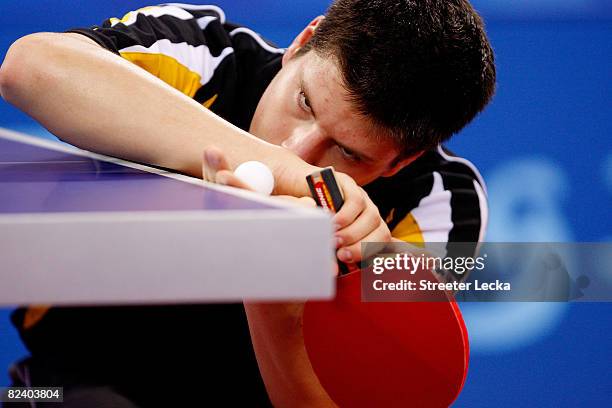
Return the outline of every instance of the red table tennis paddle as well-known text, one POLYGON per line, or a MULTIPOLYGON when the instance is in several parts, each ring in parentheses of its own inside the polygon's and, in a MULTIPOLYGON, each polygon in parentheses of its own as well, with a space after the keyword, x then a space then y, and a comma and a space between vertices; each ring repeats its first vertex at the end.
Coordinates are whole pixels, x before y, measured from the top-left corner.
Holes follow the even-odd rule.
MULTIPOLYGON (((353 269, 338 278, 336 299, 329 301, 308 301, 305 306, 303 320, 303 330, 306 348, 313 368, 323 386, 334 401, 341 407, 448 407, 458 395, 466 378, 469 353, 467 332, 457 304, 444 292, 437 292, 438 299, 433 299, 431 294, 427 294, 427 302, 361 302, 361 275, 368 272, 353 269)), ((326 195, 319 192, 313 192, 316 202, 326 195)), ((420 271, 421 275, 428 274, 428 279, 435 281, 433 275, 427 271, 420 271)), ((315 183, 314 178, 308 181, 312 190, 315 183)), ((336 196, 335 210, 339 209, 338 201, 336 196)))

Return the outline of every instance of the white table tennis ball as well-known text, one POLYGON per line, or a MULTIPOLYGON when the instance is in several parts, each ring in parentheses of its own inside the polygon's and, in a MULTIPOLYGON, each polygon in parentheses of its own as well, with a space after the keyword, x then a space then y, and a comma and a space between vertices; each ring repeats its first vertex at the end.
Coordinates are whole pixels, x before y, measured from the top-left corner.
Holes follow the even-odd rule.
POLYGON ((234 174, 242 181, 256 191, 262 194, 269 195, 271 194, 274 188, 274 177, 270 169, 263 163, 256 161, 248 161, 241 164, 235 169, 234 174))

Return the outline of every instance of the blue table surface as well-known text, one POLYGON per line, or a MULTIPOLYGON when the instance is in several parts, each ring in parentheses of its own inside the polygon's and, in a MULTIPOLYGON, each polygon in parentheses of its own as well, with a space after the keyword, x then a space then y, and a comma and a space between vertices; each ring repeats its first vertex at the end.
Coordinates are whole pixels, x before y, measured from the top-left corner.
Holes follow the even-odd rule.
POLYGON ((235 196, 227 193, 180 181, 167 177, 113 163, 21 143, 12 140, 0 139, 0 214, 21 213, 46 213, 69 212, 110 211, 228 210, 259 210, 276 208, 264 203, 235 196))

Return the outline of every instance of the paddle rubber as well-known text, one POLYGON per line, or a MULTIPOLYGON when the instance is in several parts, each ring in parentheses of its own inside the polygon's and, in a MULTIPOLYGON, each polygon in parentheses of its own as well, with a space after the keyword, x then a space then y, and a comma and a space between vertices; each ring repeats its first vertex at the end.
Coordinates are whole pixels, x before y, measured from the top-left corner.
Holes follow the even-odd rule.
POLYGON ((404 302, 361 302, 361 271, 338 277, 336 298, 332 301, 322 302, 308 301, 305 306, 303 327, 306 349, 313 367, 322 385, 337 404, 341 407, 448 407, 458 395, 466 378, 469 354, 467 332, 458 307, 454 301, 404 302))

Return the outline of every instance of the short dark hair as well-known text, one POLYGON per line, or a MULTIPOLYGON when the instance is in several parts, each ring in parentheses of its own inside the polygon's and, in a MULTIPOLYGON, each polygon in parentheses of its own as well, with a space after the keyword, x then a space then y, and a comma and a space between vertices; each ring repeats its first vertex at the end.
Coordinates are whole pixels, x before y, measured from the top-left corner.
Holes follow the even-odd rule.
POLYGON ((431 148, 446 140, 465 126, 484 108, 494 94, 495 76, 494 56, 485 32, 483 21, 467 0, 336 0, 330 7, 309 43, 304 46, 301 54, 313 49, 320 55, 335 58, 351 101, 361 113, 390 132, 405 155, 431 148))

